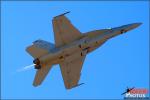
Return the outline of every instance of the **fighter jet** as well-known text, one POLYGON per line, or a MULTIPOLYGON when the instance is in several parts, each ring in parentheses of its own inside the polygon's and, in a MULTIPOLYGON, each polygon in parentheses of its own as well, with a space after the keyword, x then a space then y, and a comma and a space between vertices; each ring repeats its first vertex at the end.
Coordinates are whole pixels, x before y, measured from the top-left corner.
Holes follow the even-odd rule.
POLYGON ((33 86, 39 86, 43 81, 52 67, 53 65, 58 64, 60 65, 61 72, 63 77, 64 84, 67 90, 77 86, 82 85, 78 83, 80 78, 83 63, 86 57, 86 55, 93 51, 97 48, 101 46, 103 44, 109 39, 118 35, 122 34, 131 30, 142 24, 140 23, 134 23, 113 28, 97 30, 89 31, 91 32, 82 33, 76 28, 75 28, 65 15, 66 14, 70 12, 65 13, 57 16, 53 18, 52 22, 53 26, 54 36, 55 40, 55 44, 42 40, 37 40, 33 42, 33 44, 26 48, 26 51, 34 58, 33 62, 35 66, 34 67, 37 71, 33 82, 33 86))

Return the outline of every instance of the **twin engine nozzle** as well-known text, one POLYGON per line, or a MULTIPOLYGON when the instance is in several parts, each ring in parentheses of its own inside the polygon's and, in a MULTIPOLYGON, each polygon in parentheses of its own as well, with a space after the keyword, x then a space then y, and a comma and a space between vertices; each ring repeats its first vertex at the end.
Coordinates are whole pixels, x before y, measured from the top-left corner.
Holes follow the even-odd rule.
POLYGON ((33 60, 33 62, 35 65, 35 69, 41 69, 40 60, 37 58, 33 60))

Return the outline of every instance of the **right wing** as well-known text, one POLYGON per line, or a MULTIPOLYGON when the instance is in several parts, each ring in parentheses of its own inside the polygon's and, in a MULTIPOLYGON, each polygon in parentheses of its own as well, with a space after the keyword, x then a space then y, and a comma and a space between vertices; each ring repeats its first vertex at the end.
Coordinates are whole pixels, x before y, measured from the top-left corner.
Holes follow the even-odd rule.
POLYGON ((65 61, 61 63, 60 64, 61 71, 63 78, 65 86, 67 89, 70 89, 79 85, 78 83, 80 78, 82 66, 85 59, 85 55, 81 56, 81 55, 80 51, 79 53, 76 53, 65 59, 65 61))
POLYGON ((62 15, 54 17, 52 22, 53 24, 53 28, 55 39, 55 46, 57 47, 62 46, 71 42, 72 42, 77 39, 81 37, 81 32, 80 34, 79 30, 76 29, 71 23, 64 15, 63 13, 62 15))

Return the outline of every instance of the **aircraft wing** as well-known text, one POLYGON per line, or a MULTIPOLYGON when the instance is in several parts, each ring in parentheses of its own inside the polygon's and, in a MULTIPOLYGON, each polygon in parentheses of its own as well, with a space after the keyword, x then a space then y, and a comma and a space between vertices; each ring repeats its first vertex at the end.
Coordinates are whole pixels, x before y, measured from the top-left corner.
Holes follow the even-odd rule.
POLYGON ((42 66, 42 68, 37 70, 33 83, 33 86, 37 86, 41 84, 47 75, 52 66, 42 66))
POLYGON ((55 39, 55 46, 57 47, 62 46, 71 42, 81 37, 81 32, 80 34, 79 30, 76 29, 71 23, 64 15, 63 13, 62 15, 54 17, 52 22, 53 24, 53 28, 55 39))
POLYGON ((82 66, 85 58, 85 56, 81 56, 81 53, 76 53, 71 56, 65 59, 66 60, 62 63, 60 63, 61 72, 62 74, 65 86, 67 89, 70 89, 74 87, 79 85, 78 82, 80 78, 82 66))

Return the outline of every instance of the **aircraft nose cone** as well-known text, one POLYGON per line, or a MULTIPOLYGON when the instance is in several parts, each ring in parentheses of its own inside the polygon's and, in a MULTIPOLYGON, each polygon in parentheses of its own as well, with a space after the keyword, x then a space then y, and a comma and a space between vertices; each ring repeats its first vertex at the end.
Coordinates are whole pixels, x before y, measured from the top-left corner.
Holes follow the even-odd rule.
POLYGON ((136 28, 142 24, 143 23, 131 23, 133 24, 128 24, 121 27, 121 31, 122 30, 126 32, 136 28))
POLYGON ((132 27, 135 28, 141 25, 143 23, 135 23, 131 24, 132 27))

